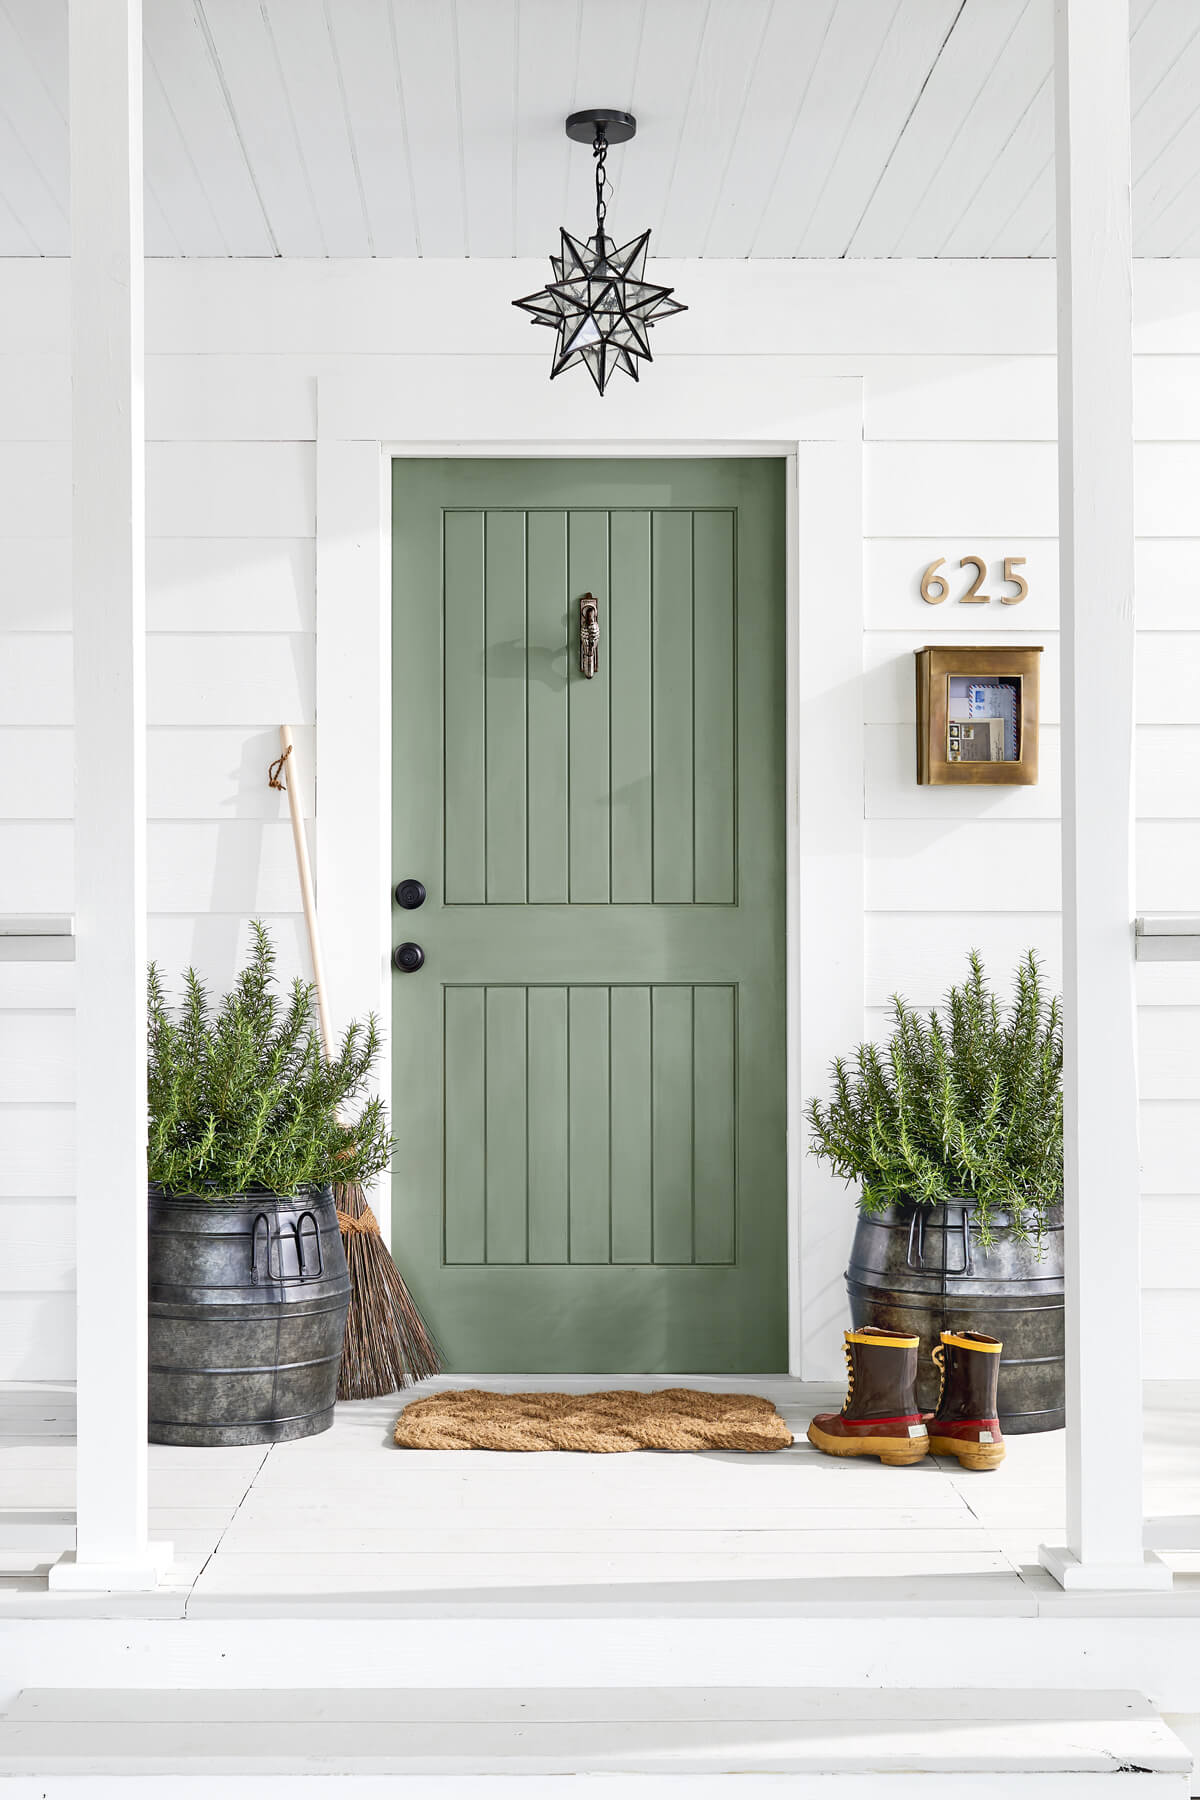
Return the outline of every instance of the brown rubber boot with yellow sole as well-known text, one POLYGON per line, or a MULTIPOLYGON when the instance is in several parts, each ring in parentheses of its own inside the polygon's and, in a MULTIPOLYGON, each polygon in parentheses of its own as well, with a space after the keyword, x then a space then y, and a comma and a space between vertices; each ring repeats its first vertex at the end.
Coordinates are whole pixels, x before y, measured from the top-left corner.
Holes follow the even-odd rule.
POLYGON ((871 1455, 890 1465, 906 1465, 922 1460, 929 1450, 928 1430, 915 1398, 919 1337, 880 1327, 844 1332, 849 1391, 840 1413, 816 1415, 809 1425, 807 1435, 813 1446, 829 1454, 846 1457, 871 1455))
POLYGON ((989 1471, 1003 1462, 1006 1451, 997 1415, 997 1389, 1002 1343, 984 1333, 941 1331, 939 1344, 931 1353, 942 1375, 937 1411, 929 1418, 930 1448, 935 1455, 956 1457, 964 1468, 989 1471))

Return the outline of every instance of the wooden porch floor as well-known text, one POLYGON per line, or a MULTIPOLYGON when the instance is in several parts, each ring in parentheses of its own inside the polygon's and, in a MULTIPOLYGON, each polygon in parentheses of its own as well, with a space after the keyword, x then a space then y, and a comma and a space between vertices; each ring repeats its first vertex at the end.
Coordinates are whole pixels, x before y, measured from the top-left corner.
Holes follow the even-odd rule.
MULTIPOLYGON (((73 1542, 74 1400, 68 1387, 31 1384, 0 1389, 0 1618, 111 1617, 143 1618, 636 1615, 825 1613, 1038 1614, 1105 1598, 1064 1595, 1035 1562, 1038 1544, 1062 1539, 1063 1434, 1011 1439, 1006 1465, 987 1475, 932 1459, 906 1470, 825 1458, 802 1437, 813 1410, 840 1403, 841 1391, 777 1378, 674 1378, 714 1389, 752 1390, 772 1397, 798 1439, 792 1449, 758 1457, 728 1453, 595 1456, 396 1451, 390 1440, 400 1397, 339 1407, 335 1427, 320 1437, 267 1449, 186 1450, 150 1447, 152 1530, 175 1545, 176 1563, 166 1584, 152 1595, 92 1597, 48 1593, 46 1569, 73 1542)), ((1128 1596, 1119 1608, 1200 1612, 1200 1385, 1156 1384, 1149 1392, 1146 1428, 1147 1540, 1177 1571, 1174 1594, 1128 1596)), ((476 1378, 497 1388, 672 1385, 672 1377, 476 1378)), ((411 1392, 473 1383, 456 1375, 411 1392)))

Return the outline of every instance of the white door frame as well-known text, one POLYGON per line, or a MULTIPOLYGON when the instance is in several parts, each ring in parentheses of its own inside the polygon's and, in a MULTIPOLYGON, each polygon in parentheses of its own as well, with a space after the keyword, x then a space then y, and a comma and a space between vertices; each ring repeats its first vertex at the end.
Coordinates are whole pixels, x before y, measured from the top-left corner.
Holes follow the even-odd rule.
MULTIPOLYGON (((789 1370, 814 1380, 841 1374, 842 1278, 854 1210, 853 1195, 806 1156, 805 1103, 825 1086, 828 1061, 862 1037, 864 1008, 862 572, 862 382, 856 378, 812 379, 786 358, 665 357, 639 388, 600 401, 583 383, 549 385, 541 358, 463 356, 366 363, 362 371, 319 379, 317 455, 317 883, 335 1028, 371 1008, 390 1026, 392 1001, 391 700, 391 466, 394 458, 778 456, 787 460, 787 1053, 789 1370)), ((385 1056, 379 1086, 391 1098, 390 1060, 385 1056)))

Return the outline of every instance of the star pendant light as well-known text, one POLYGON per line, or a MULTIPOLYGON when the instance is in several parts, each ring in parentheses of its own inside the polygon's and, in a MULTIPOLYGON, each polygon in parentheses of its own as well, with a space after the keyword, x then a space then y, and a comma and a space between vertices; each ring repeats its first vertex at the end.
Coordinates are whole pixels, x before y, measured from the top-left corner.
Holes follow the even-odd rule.
POLYGON ((618 248, 605 230, 605 162, 610 145, 626 142, 634 136, 637 123, 631 114, 604 109, 592 109, 568 116, 565 131, 574 142, 591 142, 595 161, 596 217, 595 233, 584 242, 561 229, 561 254, 550 258, 555 278, 544 290, 512 303, 531 314, 535 323, 555 330, 556 340, 550 379, 578 364, 586 366, 601 395, 614 371, 621 370, 637 381, 640 361, 651 362, 650 331, 660 319, 687 309, 672 297, 674 289, 649 283, 644 277, 650 230, 618 248))

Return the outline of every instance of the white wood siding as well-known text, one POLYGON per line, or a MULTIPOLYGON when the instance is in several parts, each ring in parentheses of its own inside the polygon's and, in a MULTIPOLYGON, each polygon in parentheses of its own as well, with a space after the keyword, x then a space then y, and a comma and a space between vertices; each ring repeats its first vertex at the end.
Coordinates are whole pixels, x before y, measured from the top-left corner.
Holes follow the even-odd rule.
MULTIPOLYGON (((1052 271, 1032 264, 705 264, 673 268, 685 300, 699 299, 662 359, 697 358, 690 384, 817 375, 862 374, 866 380, 864 676, 868 1030, 879 1030, 890 991, 933 1004, 976 943, 1002 978, 1031 943, 1058 981, 1057 674, 1052 271), (919 789, 914 780, 912 649, 928 641, 1043 643, 1043 777, 1038 788, 984 791, 919 789), (923 604, 918 572, 942 554, 960 593, 959 556, 985 554, 990 594, 1005 554, 1026 555, 1031 594, 1019 607, 923 604), (739 368, 740 306, 755 301, 754 356, 739 368)), ((222 985, 233 971, 253 910, 277 927, 284 976, 307 967, 285 811, 265 780, 281 718, 303 726, 312 770, 316 377, 355 367, 369 379, 429 379, 429 358, 472 343, 490 367, 539 385, 546 377, 541 347, 510 331, 506 301, 543 279, 533 264, 155 264, 148 287, 151 944, 172 975, 191 961, 222 985)), ((68 910, 72 902, 68 493, 65 266, 31 261, 0 266, 0 911, 68 910)), ((1139 909, 1200 911, 1200 262, 1138 268, 1139 909)), ((69 965, 0 965, 0 1378, 71 1375, 72 973, 69 965)), ((1140 967, 1147 1374, 1200 1376, 1200 1341, 1192 1330, 1200 1239, 1200 967, 1140 967)), ((605 397, 637 429, 637 390, 605 397)), ((562 383, 561 405, 574 410, 599 403, 562 383)))

